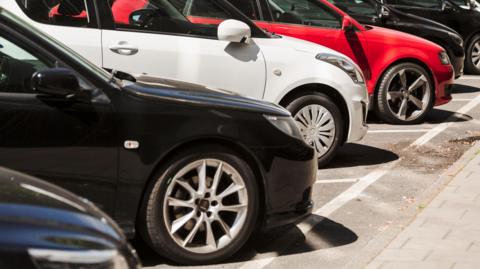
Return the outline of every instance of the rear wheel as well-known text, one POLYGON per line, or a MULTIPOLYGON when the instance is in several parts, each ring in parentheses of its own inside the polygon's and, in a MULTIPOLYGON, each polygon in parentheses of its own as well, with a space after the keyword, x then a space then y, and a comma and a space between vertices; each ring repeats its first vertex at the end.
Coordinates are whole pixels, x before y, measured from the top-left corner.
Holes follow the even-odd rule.
POLYGON ((472 39, 468 46, 466 50, 466 56, 465 63, 466 71, 470 74, 479 75, 480 73, 480 35, 475 35, 472 39))
POLYGON ((434 101, 434 90, 427 71, 422 67, 413 63, 402 63, 389 68, 381 78, 379 87, 376 95, 377 103, 376 112, 377 116, 387 122, 395 124, 415 124, 423 121, 427 113, 432 109, 434 101))
POLYGON ((306 142, 316 149, 318 160, 319 167, 325 166, 331 161, 342 142, 345 130, 345 122, 337 105, 327 96, 321 93, 314 93, 297 98, 286 107, 292 114, 306 142))
POLYGON ((258 191, 252 170, 246 162, 234 152, 226 149, 209 147, 190 150, 179 155, 164 169, 157 174, 156 179, 151 185, 143 207, 141 230, 143 237, 155 251, 169 259, 182 264, 199 264, 216 262, 226 259, 237 251, 247 240, 254 228, 258 211, 258 191))

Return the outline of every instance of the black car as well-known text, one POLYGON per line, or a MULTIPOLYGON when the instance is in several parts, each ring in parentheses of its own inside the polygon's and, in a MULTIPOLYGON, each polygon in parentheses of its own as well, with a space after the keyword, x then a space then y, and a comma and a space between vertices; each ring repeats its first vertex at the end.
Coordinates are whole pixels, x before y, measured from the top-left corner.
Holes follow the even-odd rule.
POLYGON ((137 256, 129 245, 124 235, 114 222, 91 203, 63 189, 30 176, 0 167, 0 268, 38 269, 57 268, 110 269, 133 269, 142 268, 137 256))
POLYGON ((382 0, 386 3, 402 11, 417 15, 424 18, 430 19, 443 24, 455 30, 463 37, 466 57, 465 62, 465 72, 471 74, 480 74, 480 13, 477 1, 465 0, 382 0))
POLYGON ((8 12, 0 9, 0 134, 0 165, 31 174, 52 182, 90 200, 113 217, 130 237, 140 234, 159 254, 180 263, 200 263, 217 262, 239 250, 256 226, 269 228, 299 221, 310 214, 312 208, 311 191, 316 177, 317 163, 314 149, 307 145, 288 111, 276 105, 192 84, 144 76, 137 83, 129 74, 113 71, 113 75, 84 60, 74 52, 43 34, 38 32, 8 12))
POLYGON ((361 23, 383 27, 405 32, 424 38, 437 44, 443 47, 446 51, 454 68, 456 78, 460 77, 463 73, 465 56, 462 37, 454 30, 442 24, 417 16, 400 11, 377 0, 365 0, 361 1, 353 0, 328 0, 357 20, 361 23))

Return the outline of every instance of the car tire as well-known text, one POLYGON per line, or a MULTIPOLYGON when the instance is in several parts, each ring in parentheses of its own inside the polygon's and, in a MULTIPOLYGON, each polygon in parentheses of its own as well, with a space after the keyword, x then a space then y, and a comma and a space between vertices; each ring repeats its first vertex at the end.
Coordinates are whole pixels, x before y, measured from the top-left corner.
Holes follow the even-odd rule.
POLYGON ((235 152, 226 148, 213 146, 204 146, 186 150, 172 158, 170 162, 158 171, 149 185, 143 202, 138 224, 140 232, 144 240, 159 254, 177 263, 190 265, 214 263, 224 260, 234 254, 247 241, 255 227, 259 208, 259 198, 257 186, 253 171, 247 162, 235 152), (216 192, 213 188, 217 172, 220 176, 217 182, 216 192), (225 192, 233 190, 231 194, 221 197, 225 192))
POLYGON ((379 118, 391 124, 417 124, 423 122, 425 117, 434 105, 435 95, 434 87, 428 72, 420 65, 413 63, 402 63, 391 67, 387 70, 381 78, 375 97, 376 102, 375 111, 379 118))
POLYGON ((343 141, 345 130, 345 120, 341 113, 339 108, 332 99, 322 93, 312 93, 298 98, 289 103, 286 107, 291 113, 300 129, 306 142, 316 149, 318 160, 318 166, 323 167, 329 163, 335 155, 339 147, 343 141), (315 120, 313 118, 316 110, 318 112, 315 120), (313 124, 316 120, 317 124, 313 124), (323 135, 319 134, 321 131, 323 135))
POLYGON ((468 74, 476 75, 480 75, 480 35, 475 35, 471 40, 469 43, 468 47, 466 49, 465 68, 468 74))

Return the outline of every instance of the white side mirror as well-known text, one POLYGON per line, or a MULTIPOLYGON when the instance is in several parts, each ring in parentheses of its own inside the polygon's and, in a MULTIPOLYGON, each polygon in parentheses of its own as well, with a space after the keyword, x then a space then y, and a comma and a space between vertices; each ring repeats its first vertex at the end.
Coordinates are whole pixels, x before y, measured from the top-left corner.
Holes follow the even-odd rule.
POLYGON ((226 20, 219 24, 217 34, 219 40, 241 43, 249 43, 249 39, 251 38, 251 30, 249 26, 245 23, 237 20, 230 19, 226 20))

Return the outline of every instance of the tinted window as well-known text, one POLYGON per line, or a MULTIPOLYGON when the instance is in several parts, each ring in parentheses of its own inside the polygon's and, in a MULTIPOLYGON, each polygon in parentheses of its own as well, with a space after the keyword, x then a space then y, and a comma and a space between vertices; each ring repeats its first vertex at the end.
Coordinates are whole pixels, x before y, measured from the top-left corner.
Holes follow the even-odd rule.
POLYGON ((441 8, 441 1, 439 0, 388 0, 387 3, 392 4, 406 6, 414 7, 427 8, 441 8))
POLYGON ((256 10, 256 4, 254 0, 230 0, 228 1, 244 14, 250 18, 251 19, 256 20, 260 19, 256 10))
POLYGON ((117 28, 123 28, 152 31, 164 33, 169 33, 210 37, 217 38, 217 25, 226 19, 235 18, 235 16, 217 4, 212 0, 115 0, 111 6, 112 14, 117 28))
POLYGON ((17 2, 21 7, 28 17, 38 22, 43 23, 64 26, 86 27, 93 26, 89 18, 88 11, 86 7, 86 0, 17 0, 17 2))
POLYGON ((1 37, 0 38, 0 92, 23 93, 33 93, 30 87, 30 81, 34 73, 41 70, 48 69, 49 65, 40 60, 36 57, 21 48, 1 37))
POLYGON ((328 0, 347 13, 352 14, 364 15, 369 16, 376 16, 377 12, 374 5, 369 1, 355 0, 328 0))
POLYGON ((316 0, 268 0, 275 20, 279 22, 309 25, 330 28, 341 28, 341 20, 340 15, 336 13, 328 7, 316 0))

